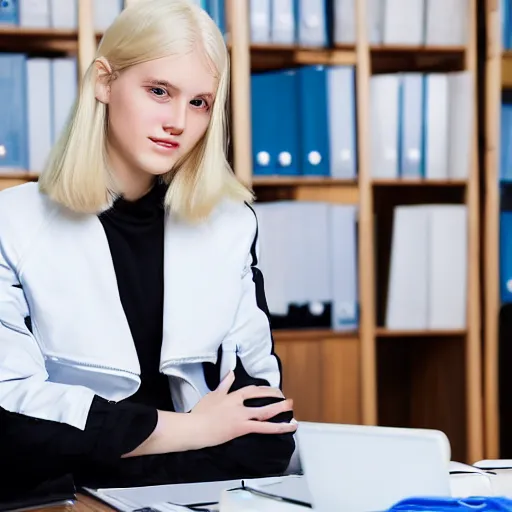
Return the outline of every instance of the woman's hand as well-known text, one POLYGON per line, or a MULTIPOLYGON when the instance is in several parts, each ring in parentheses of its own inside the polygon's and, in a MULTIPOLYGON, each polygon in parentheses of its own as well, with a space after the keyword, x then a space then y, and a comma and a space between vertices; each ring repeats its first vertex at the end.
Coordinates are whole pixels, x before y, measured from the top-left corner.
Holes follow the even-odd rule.
POLYGON ((158 410, 158 423, 152 434, 134 450, 123 457, 127 457, 193 450, 222 444, 240 436, 253 433, 266 434, 280 434, 296 432, 297 425, 293 423, 266 421, 282 413, 291 411, 293 406, 292 400, 285 400, 279 389, 261 386, 250 386, 228 393, 234 381, 234 373, 230 372, 215 390, 205 395, 189 413, 178 413, 158 410), (244 405, 245 400, 265 398, 280 398, 279 402, 259 407, 252 407, 244 405))
POLYGON ((231 393, 228 392, 234 381, 234 373, 230 371, 220 384, 217 389, 204 396, 192 410, 190 414, 197 437, 198 448, 222 444, 233 439, 250 433, 269 434, 279 434, 295 432, 297 425, 292 423, 275 423, 266 421, 281 413, 293 410, 293 400, 285 399, 279 389, 262 386, 248 386, 231 393), (245 400, 265 397, 283 399, 276 403, 260 407, 248 407, 244 405, 245 400))

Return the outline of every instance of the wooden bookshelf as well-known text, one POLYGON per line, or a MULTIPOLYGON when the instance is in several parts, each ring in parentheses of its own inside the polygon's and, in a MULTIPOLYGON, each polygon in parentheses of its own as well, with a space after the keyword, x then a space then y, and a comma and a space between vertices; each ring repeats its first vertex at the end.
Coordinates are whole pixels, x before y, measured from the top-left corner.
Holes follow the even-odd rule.
MULTIPOLYGON (((369 84, 372 73, 403 71, 441 72, 467 70, 476 77, 476 0, 472 0, 468 45, 460 47, 395 47, 370 45, 366 34, 367 0, 356 0, 357 38, 355 46, 329 49, 249 44, 249 15, 247 2, 237 3, 235 23, 245 27, 240 45, 233 29, 233 48, 246 52, 242 70, 233 64, 234 82, 242 83, 239 74, 309 64, 355 66, 358 155, 358 180, 337 180, 332 178, 252 176, 250 117, 250 104, 242 106, 243 117, 239 122, 246 125, 241 135, 236 129, 235 152, 244 166, 234 169, 252 186, 259 201, 284 200, 317 200, 358 205, 358 252, 360 316, 359 330, 353 333, 339 333, 329 330, 274 331, 277 349, 282 359, 285 372, 285 391, 293 397, 302 417, 317 421, 335 418, 354 419, 363 424, 380 424, 440 428, 449 434, 456 459, 469 462, 483 458, 483 415, 480 336, 480 280, 479 173, 477 153, 477 125, 473 134, 472 162, 468 180, 444 180, 372 179, 369 168, 370 140, 369 84), (380 327, 378 322, 379 280, 378 268, 388 257, 376 240, 374 219, 398 204, 438 202, 466 204, 469 216, 467 325, 464 329, 398 331, 380 327), (350 399, 340 397, 340 382, 327 382, 318 371, 335 360, 337 376, 350 375, 342 388, 344 395, 350 390, 350 399), (334 401, 338 409, 331 416, 315 405, 320 396, 320 404, 334 401), (399 395, 402 406, 395 406, 393 393, 400 385, 392 380, 402 378, 405 385, 399 395), (440 396, 439 382, 447 383, 444 396, 440 396), (402 362, 398 371, 394 360, 402 362), (419 358, 414 355, 414 350, 421 354, 419 358)), ((249 103, 250 91, 243 93, 249 103)))

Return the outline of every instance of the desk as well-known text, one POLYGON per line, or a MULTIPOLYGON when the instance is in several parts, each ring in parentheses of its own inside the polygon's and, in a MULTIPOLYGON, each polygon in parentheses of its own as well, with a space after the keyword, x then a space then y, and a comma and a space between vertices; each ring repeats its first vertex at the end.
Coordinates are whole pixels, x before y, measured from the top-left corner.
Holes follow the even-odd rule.
POLYGON ((51 507, 43 507, 39 509, 34 509, 38 512, 112 512, 115 510, 103 503, 88 496, 81 494, 77 494, 77 499, 74 505, 67 506, 51 507))

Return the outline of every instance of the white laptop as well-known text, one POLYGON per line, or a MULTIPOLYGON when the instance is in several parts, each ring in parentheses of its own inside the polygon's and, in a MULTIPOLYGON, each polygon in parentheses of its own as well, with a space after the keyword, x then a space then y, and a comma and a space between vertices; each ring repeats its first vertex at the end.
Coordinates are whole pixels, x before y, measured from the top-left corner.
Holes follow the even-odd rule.
POLYGON ((402 499, 418 496, 451 496, 449 469, 451 453, 449 441, 445 434, 436 430, 300 422, 297 434, 301 462, 314 510, 320 512, 330 512, 337 510, 348 512, 374 512, 386 510, 402 499))

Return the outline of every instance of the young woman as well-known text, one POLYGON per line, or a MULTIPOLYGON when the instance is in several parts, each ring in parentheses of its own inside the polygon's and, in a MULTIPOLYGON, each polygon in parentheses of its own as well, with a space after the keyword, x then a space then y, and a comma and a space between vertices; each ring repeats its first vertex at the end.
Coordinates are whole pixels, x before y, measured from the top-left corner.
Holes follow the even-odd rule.
POLYGON ((77 485, 100 486, 146 485, 280 474, 286 469, 294 450, 292 404, 282 396, 280 362, 273 349, 257 253, 258 233, 250 192, 236 180, 225 158, 226 107, 229 78, 228 54, 220 32, 205 12, 185 0, 145 0, 126 8, 105 34, 85 76, 74 113, 37 184, 26 184, 0 193, 0 454, 8 463, 11 489, 72 473, 77 485))

